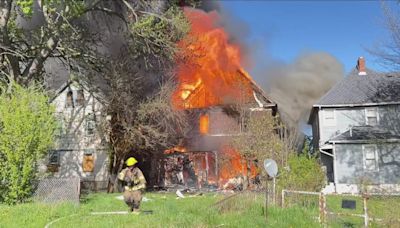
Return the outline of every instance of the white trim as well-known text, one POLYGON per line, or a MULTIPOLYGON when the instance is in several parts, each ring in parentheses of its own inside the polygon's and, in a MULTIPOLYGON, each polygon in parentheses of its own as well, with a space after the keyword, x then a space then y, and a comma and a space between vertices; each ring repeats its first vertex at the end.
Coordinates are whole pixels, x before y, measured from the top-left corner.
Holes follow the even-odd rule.
MULTIPOLYGON (((365 107, 364 109, 365 117, 365 121, 366 125, 370 125, 370 122, 369 124, 368 117, 368 113, 367 109, 374 109, 375 111, 376 119, 376 123, 375 125, 371 125, 372 126, 380 125, 379 124, 380 119, 379 116, 378 107, 365 107)), ((373 117, 372 115, 371 117, 373 117)))
POLYGON ((333 170, 334 180, 335 188, 335 192, 337 191, 336 188, 336 184, 338 183, 337 170, 337 164, 336 164, 337 162, 336 161, 337 159, 335 147, 335 143, 333 143, 333 147, 332 151, 333 157, 333 170))
POLYGON ((255 91, 253 91, 253 95, 255 100, 261 109, 263 106, 263 105, 261 101, 257 98, 255 91))
POLYGON ((378 106, 391 105, 400 104, 400 102, 381 102, 379 103, 373 103, 355 104, 341 104, 323 105, 313 105, 313 108, 327 108, 344 107, 357 107, 374 106, 378 106))
POLYGON ((369 139, 367 140, 331 140, 327 141, 330 143, 343 144, 349 143, 354 144, 373 144, 370 142, 376 142, 376 141, 389 143, 393 143, 400 142, 400 139, 369 139))
POLYGON ((333 127, 337 126, 336 110, 334 109, 324 109, 323 111, 322 109, 323 125, 323 126, 328 127, 333 127), (332 119, 333 123, 331 124, 327 124, 326 118, 326 114, 329 112, 332 112, 333 116, 333 121, 332 119))
MULTIPOLYGON (((377 145, 375 144, 370 144, 368 145, 362 145, 363 159, 363 167, 365 172, 379 172, 379 161, 378 156, 377 145), (366 166, 366 157, 365 148, 366 146, 369 147, 374 147, 374 153, 376 165, 376 169, 374 170, 368 170, 366 166)), ((371 160, 370 158, 369 160, 371 160)))
POLYGON ((320 151, 319 149, 320 153, 327 155, 331 157, 334 157, 334 155, 320 149, 320 151))

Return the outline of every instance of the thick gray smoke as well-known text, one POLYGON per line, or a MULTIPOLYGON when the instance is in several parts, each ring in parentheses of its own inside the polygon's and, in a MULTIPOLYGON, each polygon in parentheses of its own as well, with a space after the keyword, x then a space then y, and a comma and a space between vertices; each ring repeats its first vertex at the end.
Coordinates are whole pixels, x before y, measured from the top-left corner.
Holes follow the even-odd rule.
POLYGON ((287 64, 270 64, 268 68, 260 75, 256 74, 256 78, 264 77, 265 79, 262 85, 274 101, 278 103, 278 107, 281 113, 287 118, 296 123, 305 123, 313 104, 317 101, 334 85, 343 78, 344 72, 342 64, 334 57, 328 53, 320 52, 315 53, 309 53, 300 55, 293 63, 287 64))

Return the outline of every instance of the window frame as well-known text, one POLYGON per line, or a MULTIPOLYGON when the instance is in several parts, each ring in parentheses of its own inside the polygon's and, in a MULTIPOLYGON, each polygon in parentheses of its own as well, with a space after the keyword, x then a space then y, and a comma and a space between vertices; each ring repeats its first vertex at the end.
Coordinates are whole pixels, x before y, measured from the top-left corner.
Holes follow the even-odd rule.
POLYGON ((378 107, 366 107, 365 110, 365 115, 366 125, 375 126, 379 125, 379 119, 380 121, 379 116, 378 107), (371 117, 375 117, 376 119, 376 124, 374 125, 372 125, 369 123, 369 119, 368 118, 371 117), (373 116, 369 116, 368 114, 368 110, 373 110, 375 111, 375 115, 373 116))
POLYGON ((96 121, 95 114, 93 113, 88 113, 85 117, 85 135, 88 136, 94 136, 96 133, 96 121), (93 124, 93 128, 92 133, 89 134, 89 125, 92 124, 93 124))
POLYGON ((53 166, 60 166, 60 150, 49 150, 48 155, 48 165, 53 166), (57 162, 52 162, 52 159, 51 159, 54 154, 58 155, 56 156, 57 158, 57 162))
POLYGON ((364 171, 371 172, 379 172, 379 163, 378 152, 377 145, 373 144, 362 145, 363 159, 363 165, 364 171), (374 155, 374 159, 367 159, 367 153, 366 148, 369 147, 373 148, 374 155), (375 169, 368 169, 366 164, 367 162, 367 160, 375 160, 375 169))
POLYGON ((83 89, 80 89, 76 90, 76 98, 74 104, 75 102, 76 106, 84 106, 85 104, 85 91, 83 89))
POLYGON ((96 150, 94 149, 85 149, 83 154, 82 163, 82 168, 83 172, 88 173, 94 173, 95 171, 95 161, 96 159, 95 154, 96 150), (90 161, 91 159, 92 165, 88 171, 87 167, 88 169, 86 162, 90 161), (89 157, 90 159, 88 159, 89 157))
POLYGON ((336 120, 336 110, 334 109, 324 109, 322 110, 323 112, 322 116, 323 118, 323 122, 324 126, 333 127, 337 125, 336 120), (331 119, 332 119, 332 123, 330 123, 327 121, 328 117, 327 119, 327 114, 328 112, 332 112, 332 118, 328 118, 331 119))

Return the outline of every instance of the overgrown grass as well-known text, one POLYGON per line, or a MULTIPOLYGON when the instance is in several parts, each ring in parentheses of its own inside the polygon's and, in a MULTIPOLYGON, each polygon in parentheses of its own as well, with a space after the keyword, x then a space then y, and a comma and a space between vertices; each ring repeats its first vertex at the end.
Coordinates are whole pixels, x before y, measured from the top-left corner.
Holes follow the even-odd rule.
MULTIPOLYGON (((326 198, 326 207, 328 212, 335 213, 344 213, 340 215, 334 214, 327 215, 327 222, 329 227, 364 227, 364 218, 350 215, 342 215, 345 214, 353 214, 364 215, 363 198, 358 196, 340 195, 328 195, 326 198), (342 208, 342 201, 343 199, 356 201, 356 209, 348 209, 342 208)), ((400 197, 372 196, 367 200, 368 214, 369 218, 373 218, 377 220, 369 221, 369 225, 372 227, 400 227, 400 215, 398 211, 400 207, 400 197)), ((307 209, 308 212, 315 216, 319 216, 319 196, 292 194, 285 197, 285 206, 295 206, 307 209)))
POLYGON ((174 194, 150 193, 145 196, 151 200, 142 203, 142 211, 150 211, 154 213, 135 215, 131 214, 115 215, 91 215, 92 212, 127 211, 127 207, 123 201, 115 198, 121 194, 104 194, 100 193, 89 195, 83 199, 79 207, 68 203, 52 205, 33 203, 11 206, 0 205, 0 227, 43 227, 49 222, 58 218, 62 218, 50 226, 53 227, 149 227, 267 227, 319 227, 318 221, 307 211, 296 207, 284 209, 272 207, 268 207, 268 217, 266 222, 263 212, 263 197, 255 195, 239 195, 216 205, 214 204, 226 196, 220 195, 208 194, 200 196, 177 199, 174 194))
MULTIPOLYGON (((367 200, 368 215, 370 218, 381 219, 378 221, 371 221, 370 223, 372 227, 400 227, 400 222, 396 220, 400 219, 400 215, 397 208, 400 208, 400 197, 372 196, 367 200)), ((363 198, 354 196, 348 196, 338 195, 336 196, 327 196, 327 209, 332 212, 348 213, 355 214, 364 214, 363 203, 363 198), (356 201, 356 209, 345 209, 341 208, 343 199, 352 200, 356 201)), ((331 216, 330 219, 333 227, 360 227, 364 225, 364 218, 360 217, 348 216, 331 216)))

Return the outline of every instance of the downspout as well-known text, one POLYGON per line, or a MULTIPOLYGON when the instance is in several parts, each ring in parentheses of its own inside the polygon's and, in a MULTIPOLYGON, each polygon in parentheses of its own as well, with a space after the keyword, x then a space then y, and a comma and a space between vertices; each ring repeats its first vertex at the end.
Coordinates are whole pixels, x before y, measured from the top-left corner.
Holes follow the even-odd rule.
POLYGON ((336 165, 337 167, 336 163, 337 157, 336 159, 335 143, 334 141, 333 143, 333 147, 332 151, 333 155, 333 166, 334 180, 335 192, 337 193, 337 172, 336 165))

